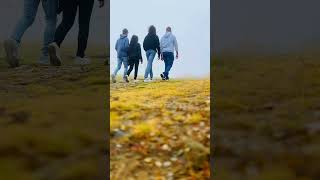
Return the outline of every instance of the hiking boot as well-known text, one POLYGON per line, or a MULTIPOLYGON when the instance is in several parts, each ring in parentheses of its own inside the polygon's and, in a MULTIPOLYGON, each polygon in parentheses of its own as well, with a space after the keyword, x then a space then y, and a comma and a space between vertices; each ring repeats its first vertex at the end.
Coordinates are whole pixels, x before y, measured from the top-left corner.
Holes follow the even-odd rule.
POLYGON ((113 84, 114 83, 116 83, 116 76, 112 74, 111 76, 113 84))
POLYGON ((14 68, 19 66, 19 46, 18 42, 12 39, 9 39, 4 42, 4 47, 6 55, 6 60, 10 67, 14 68))
POLYGON ((77 56, 74 61, 74 64, 79 65, 87 65, 91 63, 90 59, 89 59, 85 57, 81 58, 82 57, 77 56))
POLYGON ((129 80, 127 75, 122 79, 127 83, 129 83, 129 80))
POLYGON ((165 80, 165 77, 163 73, 161 74, 160 75, 162 80, 165 80))
POLYGON ((41 65, 50 65, 50 63, 49 56, 43 55, 39 58, 38 64, 41 65))
POLYGON ((60 50, 59 46, 55 43, 51 43, 48 47, 49 56, 50 62, 51 65, 56 66, 61 66, 61 61, 60 50))

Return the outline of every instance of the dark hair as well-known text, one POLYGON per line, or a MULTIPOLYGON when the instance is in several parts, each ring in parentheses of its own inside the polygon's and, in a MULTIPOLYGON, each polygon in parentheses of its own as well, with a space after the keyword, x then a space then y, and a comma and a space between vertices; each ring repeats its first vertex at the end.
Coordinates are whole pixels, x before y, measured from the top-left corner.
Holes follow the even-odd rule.
POLYGON ((124 34, 128 34, 128 30, 126 28, 122 30, 123 35, 124 34))
POLYGON ((138 36, 134 35, 131 37, 131 38, 128 50, 128 52, 132 52, 132 49, 133 51, 135 47, 138 43, 138 36))
POLYGON ((149 34, 156 34, 156 30, 155 26, 151 25, 148 30, 149 34))

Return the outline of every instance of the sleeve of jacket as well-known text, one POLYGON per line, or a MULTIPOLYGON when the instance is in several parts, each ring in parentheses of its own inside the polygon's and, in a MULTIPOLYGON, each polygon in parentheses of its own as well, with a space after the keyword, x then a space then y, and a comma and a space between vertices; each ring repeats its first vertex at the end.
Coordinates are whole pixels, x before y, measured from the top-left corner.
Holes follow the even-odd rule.
POLYGON ((119 39, 118 41, 117 39, 115 46, 115 50, 117 50, 118 44, 119 39))
POLYGON ((158 56, 160 56, 160 45, 159 38, 160 37, 156 36, 156 42, 157 40, 156 44, 157 42, 157 48, 158 56))
POLYGON ((126 38, 124 45, 124 47, 123 47, 125 52, 128 52, 129 48, 129 40, 126 38))
POLYGON ((174 35, 174 46, 176 51, 178 52, 179 50, 178 49, 178 45, 176 37, 174 35))
POLYGON ((143 48, 146 52, 146 38, 145 36, 143 43, 143 48))
POLYGON ((139 59, 142 59, 142 56, 141 47, 139 43, 138 47, 138 51, 139 59))
POLYGON ((163 50, 163 36, 160 40, 160 51, 162 54, 163 50))

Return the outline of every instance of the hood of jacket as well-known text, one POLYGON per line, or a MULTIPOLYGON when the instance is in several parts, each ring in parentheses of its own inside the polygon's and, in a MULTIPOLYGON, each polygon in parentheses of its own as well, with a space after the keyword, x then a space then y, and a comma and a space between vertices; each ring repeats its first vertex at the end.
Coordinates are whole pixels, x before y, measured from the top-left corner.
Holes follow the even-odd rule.
POLYGON ((173 35, 172 34, 171 32, 166 32, 164 36, 162 37, 165 38, 169 38, 173 35))
POLYGON ((120 34, 120 39, 126 38, 127 36, 128 35, 122 34, 120 34))

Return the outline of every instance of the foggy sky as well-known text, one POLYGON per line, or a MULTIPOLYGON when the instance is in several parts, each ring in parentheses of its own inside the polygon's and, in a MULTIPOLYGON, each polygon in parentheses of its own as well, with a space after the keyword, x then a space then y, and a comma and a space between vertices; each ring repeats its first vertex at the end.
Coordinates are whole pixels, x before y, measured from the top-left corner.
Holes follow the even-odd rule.
MULTIPOLYGON (((110 52, 111 72, 114 70, 117 60, 114 46, 123 28, 127 28, 129 31, 129 39, 133 34, 138 35, 140 43, 142 44, 150 25, 154 25, 157 29, 157 33, 160 39, 164 34, 167 26, 171 26, 173 34, 176 36, 179 46, 179 59, 175 61, 171 73, 172 77, 205 77, 209 75, 210 71, 210 0, 160 0, 111 0, 110 38, 110 52)), ((163 72, 164 68, 164 64, 162 61, 158 61, 156 56, 154 63, 154 76, 159 78, 159 74, 163 72)), ((146 65, 146 59, 144 49, 142 53, 144 60, 144 64, 139 67, 139 75, 143 76, 146 65)), ((118 73, 122 74, 122 70, 118 73)))
POLYGON ((267 52, 279 52, 296 51, 312 44, 320 44, 320 0, 233 0, 214 0, 211 7, 212 15, 212 27, 211 31, 213 35, 212 37, 213 47, 216 52, 220 52, 223 50, 250 51, 267 52))

